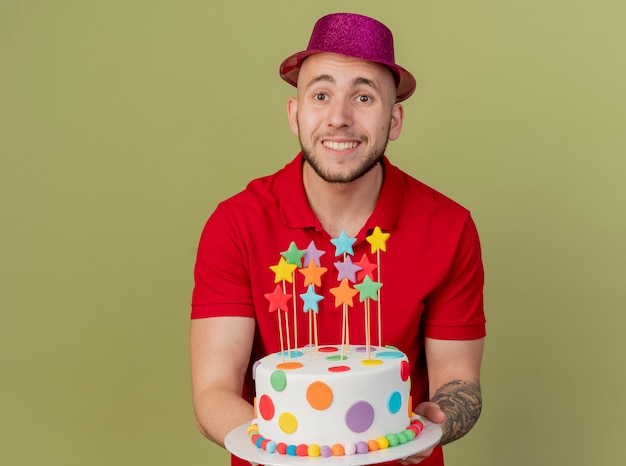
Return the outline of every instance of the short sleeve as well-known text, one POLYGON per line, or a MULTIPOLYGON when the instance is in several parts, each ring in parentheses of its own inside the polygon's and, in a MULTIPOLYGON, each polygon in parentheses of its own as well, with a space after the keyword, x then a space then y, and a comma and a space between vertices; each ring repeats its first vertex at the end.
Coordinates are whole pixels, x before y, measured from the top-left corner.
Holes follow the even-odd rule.
POLYGON ((423 318, 424 335, 428 338, 454 340, 466 340, 482 338, 486 333, 483 292, 484 282, 484 274, 479 237, 474 223, 469 213, 460 234, 448 274, 442 282, 427 298, 423 318))
POLYGON ((254 317, 253 301, 243 241, 239 237, 239 230, 235 214, 219 205, 207 222, 200 237, 194 270, 194 287, 192 295, 191 319, 222 316, 233 316, 254 317))

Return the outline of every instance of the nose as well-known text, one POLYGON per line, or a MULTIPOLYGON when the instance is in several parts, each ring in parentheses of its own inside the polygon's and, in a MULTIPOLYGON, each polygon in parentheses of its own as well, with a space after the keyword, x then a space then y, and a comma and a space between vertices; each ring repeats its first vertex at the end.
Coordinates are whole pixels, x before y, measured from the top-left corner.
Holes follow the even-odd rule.
POLYGON ((331 105, 329 109, 328 122, 328 126, 335 128, 342 128, 352 126, 353 111, 351 103, 343 99, 336 99, 331 105))

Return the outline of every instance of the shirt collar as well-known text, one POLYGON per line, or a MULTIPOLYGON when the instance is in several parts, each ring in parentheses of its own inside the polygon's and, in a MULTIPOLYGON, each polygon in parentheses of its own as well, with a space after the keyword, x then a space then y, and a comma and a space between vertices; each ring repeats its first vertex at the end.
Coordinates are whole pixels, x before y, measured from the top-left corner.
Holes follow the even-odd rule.
MULTIPOLYGON (((285 166, 280 172, 276 180, 277 184, 275 190, 279 202, 281 214, 285 222, 289 227, 298 228, 321 228, 320 222, 309 205, 304 188, 302 173, 303 156, 300 152, 294 160, 285 166)), ((374 211, 366 223, 362 233, 368 234, 376 225, 385 231, 392 231, 396 226, 402 207, 404 194, 405 180, 402 172, 389 162, 388 158, 383 156, 384 177, 382 189, 374 211)))

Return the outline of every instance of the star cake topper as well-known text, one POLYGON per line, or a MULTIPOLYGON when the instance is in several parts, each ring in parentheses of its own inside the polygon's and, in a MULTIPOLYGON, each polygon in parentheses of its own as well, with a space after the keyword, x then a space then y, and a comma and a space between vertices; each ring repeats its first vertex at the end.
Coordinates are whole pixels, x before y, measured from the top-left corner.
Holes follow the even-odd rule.
POLYGON ((377 292, 381 288, 383 284, 378 282, 373 281, 369 276, 366 276, 362 283, 353 286, 360 292, 359 298, 362 303, 365 299, 369 298, 374 300, 378 300, 377 292))
POLYGON ((360 261, 353 262, 362 269, 357 272, 356 277, 357 281, 363 281, 365 276, 369 276, 374 281, 374 274, 373 276, 374 271, 378 268, 378 264, 370 262, 369 258, 367 254, 363 254, 360 261))
POLYGON ((321 277, 328 269, 325 267, 320 267, 316 265, 312 258, 308 266, 297 270, 305 277, 304 282, 305 287, 311 284, 313 284, 317 286, 321 286, 321 277))
POLYGON ((293 280, 293 273, 297 266, 296 264, 292 264, 287 262, 284 257, 281 257, 278 264, 269 267, 275 274, 275 278, 274 283, 278 283, 283 280, 284 280, 292 284, 293 280))
POLYGON ((345 253, 345 254, 354 255, 354 252, 352 246, 356 242, 357 238, 350 238, 344 230, 342 230, 339 236, 330 240, 333 245, 335 245, 336 249, 335 256, 339 256, 345 253))
POLYGON ((338 261, 333 264, 338 271, 338 280, 340 281, 347 277, 352 283, 356 282, 356 274, 361 268, 361 267, 353 263, 350 256, 346 256, 345 261, 338 261))
POLYGON ((277 310, 281 310, 286 312, 288 309, 288 302, 293 295, 284 293, 284 292, 279 284, 277 284, 275 290, 271 293, 267 293, 263 296, 269 301, 269 312, 273 312, 277 310))
POLYGON ((335 307, 338 307, 343 304, 346 304, 351 307, 353 306, 353 298, 358 292, 358 290, 351 287, 350 286, 346 277, 345 279, 341 280, 340 285, 329 290, 331 294, 335 295, 335 307))
POLYGON ((371 246, 371 254, 375 253, 380 250, 386 253, 386 242, 390 236, 390 233, 383 233, 379 226, 376 226, 373 231, 372 234, 366 237, 367 242, 369 242, 371 246))
POLYGON ((304 253, 303 260, 303 264, 309 264, 312 259, 316 265, 319 266, 321 265, 320 261, 320 257, 325 254, 325 251, 317 249, 315 245, 314 241, 311 241, 306 249, 304 253))
POLYGON ((282 257, 284 257, 287 263, 296 265, 298 267, 302 267, 302 258, 306 251, 298 249, 294 241, 292 241, 289 246, 288 250, 280 253, 282 257))
POLYGON ((320 295, 315 292, 313 284, 309 285, 306 293, 300 295, 304 302, 303 312, 306 312, 312 310, 317 314, 319 311, 318 303, 324 298, 320 295))

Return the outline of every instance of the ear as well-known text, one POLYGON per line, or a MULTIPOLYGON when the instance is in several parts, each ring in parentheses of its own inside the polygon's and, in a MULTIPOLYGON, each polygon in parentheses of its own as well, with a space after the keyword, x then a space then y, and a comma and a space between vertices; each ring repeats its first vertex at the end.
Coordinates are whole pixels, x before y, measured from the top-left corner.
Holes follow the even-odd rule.
POLYGON ((295 97, 288 98, 287 109, 288 117, 290 128, 292 132, 295 136, 299 136, 299 131, 297 117, 298 101, 295 97))
POLYGON ((396 102, 392 109, 390 127, 389 136, 389 140, 393 141, 399 138, 402 128, 403 121, 404 115, 404 110, 402 104, 396 102))

